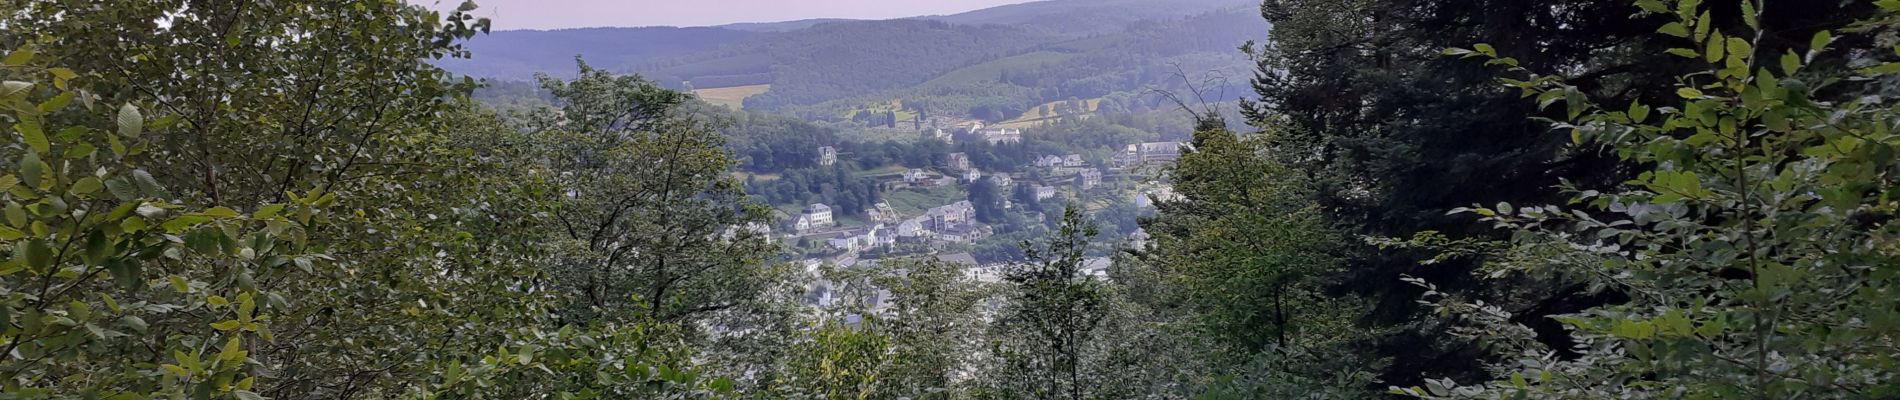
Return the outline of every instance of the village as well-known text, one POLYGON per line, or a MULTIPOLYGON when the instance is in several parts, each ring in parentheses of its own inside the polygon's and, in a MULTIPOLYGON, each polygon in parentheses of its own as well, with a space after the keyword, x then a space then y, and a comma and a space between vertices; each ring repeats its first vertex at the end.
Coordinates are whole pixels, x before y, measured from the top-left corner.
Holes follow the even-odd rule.
MULTIPOLYGON (((994 236, 997 228, 978 220, 978 205, 967 199, 945 199, 944 203, 908 213, 901 212, 886 201, 866 210, 862 224, 848 225, 832 206, 820 203, 807 204, 784 218, 780 239, 806 251, 798 262, 816 279, 810 301, 821 305, 829 302, 833 283, 823 281, 821 270, 827 267, 860 267, 877 264, 879 258, 934 253, 937 260, 963 267, 977 281, 996 282, 1006 261, 983 262, 967 251, 973 244, 994 236)), ((1030 174, 982 171, 971 162, 971 154, 948 153, 941 168, 912 168, 882 179, 878 184, 889 191, 926 191, 940 188, 968 190, 972 185, 987 184, 1006 194, 1020 190, 1030 194, 1026 200, 1103 203, 1127 202, 1139 210, 1154 210, 1155 203, 1177 199, 1170 185, 1157 174, 1191 148, 1183 142, 1145 142, 1127 144, 1101 164, 1091 163, 1081 154, 1044 154, 1019 169, 1030 174)), ((925 130, 923 140, 942 140, 948 145, 958 140, 981 140, 993 145, 1023 141, 1022 129, 988 128, 978 121, 949 134, 940 129, 925 130)), ((1091 257, 1084 263, 1090 274, 1105 275, 1110 261, 1108 257, 1091 257)), ((828 166, 840 162, 838 150, 830 146, 818 148, 819 164, 828 166)), ((1130 246, 1144 246, 1148 235, 1138 229, 1123 233, 1130 246)), ((1058 212, 1024 212, 1027 218, 1039 224, 1060 217, 1058 212)), ((1003 209, 1018 212, 1021 201, 1010 196, 1002 196, 1003 209)))

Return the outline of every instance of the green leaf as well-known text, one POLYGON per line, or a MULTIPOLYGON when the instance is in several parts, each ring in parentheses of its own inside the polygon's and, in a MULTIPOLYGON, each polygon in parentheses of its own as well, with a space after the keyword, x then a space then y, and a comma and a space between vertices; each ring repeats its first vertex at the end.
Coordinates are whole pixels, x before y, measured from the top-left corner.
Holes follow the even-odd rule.
POLYGON ((1648 117, 1651 111, 1650 107, 1643 105, 1636 101, 1632 101, 1627 112, 1628 117, 1635 123, 1643 123, 1648 117))
POLYGON ((51 266, 53 257, 53 250, 44 239, 34 239, 17 243, 16 249, 19 253, 21 260, 25 262, 27 266, 39 270, 43 270, 51 266))
POLYGON ((27 145, 36 152, 41 153, 48 153, 50 150, 50 144, 41 127, 37 119, 29 118, 22 118, 15 126, 15 130, 19 132, 27 145))
POLYGON ((7 81, 3 82, 0 82, 0 98, 9 97, 25 92, 34 86, 32 83, 19 81, 7 81))
POLYGON ((124 105, 119 109, 116 121, 120 135, 127 137, 137 137, 142 131, 144 123, 144 119, 138 108, 129 103, 124 105))
POLYGON ((8 202, 4 212, 5 212, 9 224, 18 227, 27 227, 27 216, 24 209, 16 202, 8 202))
POLYGON ((18 177, 10 174, 5 175, 0 175, 0 192, 4 192, 9 190, 19 183, 18 177))
POLYGON ((240 216, 241 214, 227 207, 215 207, 200 212, 197 214, 217 218, 235 218, 240 216))
POLYGON ((32 49, 24 47, 9 53, 2 59, 0 59, 0 64, 8 66, 24 66, 34 58, 35 53, 32 49))
POLYGON ((227 320, 224 321, 213 323, 210 326, 214 329, 227 332, 236 330, 241 327, 241 323, 236 320, 227 320))
POLYGON ((108 270, 118 284, 122 287, 128 290, 136 290, 143 284, 142 267, 137 261, 117 261, 109 263, 108 270))
POLYGON ((1732 55, 1738 57, 1747 57, 1752 54, 1753 48, 1745 39, 1737 37, 1729 37, 1726 42, 1727 52, 1732 55))
POLYGON ((144 320, 136 316, 132 316, 128 315, 121 318, 119 323, 134 332, 143 333, 147 332, 148 326, 144 320))
POLYGON ((243 390, 238 390, 233 392, 234 396, 241 400, 266 400, 268 399, 254 392, 243 390))
POLYGON ((1688 38, 1690 33, 1687 27, 1678 22, 1673 22, 1665 25, 1657 31, 1661 33, 1681 38, 1688 38))
POLYGON ((1784 111, 1780 109, 1774 109, 1767 112, 1763 113, 1762 118, 1764 125, 1774 131, 1781 132, 1788 132, 1793 128, 1787 119, 1784 111))
POLYGON ((1665 5, 1660 0, 1638 0, 1636 3, 1639 7, 1645 11, 1655 13, 1668 13, 1669 11, 1665 5))
POLYGON ((1568 108, 1568 114, 1570 119, 1575 119, 1581 115, 1587 108, 1588 104, 1585 100, 1581 92, 1574 87, 1567 87, 1565 90, 1566 103, 1568 108))
POLYGON ((28 153, 22 159, 20 163, 20 179, 30 188, 39 188, 45 173, 44 169, 45 165, 36 153, 28 153))
POLYGON ((102 187, 102 181, 95 177, 88 176, 77 181, 73 184, 69 191, 75 194, 89 194, 96 191, 102 187))
POLYGON ((258 219, 268 219, 273 217, 280 213, 285 207, 283 204, 269 204, 260 207, 254 214, 254 217, 258 219))
POLYGON ((1809 48, 1810 54, 1817 53, 1823 51, 1827 46, 1833 42, 1833 38, 1830 31, 1823 30, 1816 33, 1811 39, 1809 48))
POLYGON ((1725 55, 1725 42, 1721 33, 1716 32, 1713 39, 1707 41, 1706 47, 1704 53, 1704 57, 1705 61, 1713 63, 1721 60, 1725 55))
POLYGON ((1677 94, 1684 99, 1700 99, 1706 96, 1698 89, 1685 87, 1678 89, 1677 94))
MULTIPOLYGON (((1693 21, 1695 28, 1694 36, 1692 39, 1705 42, 1712 31, 1714 21, 1710 17, 1710 12, 1705 10, 1693 21)), ((1682 16, 1687 17, 1694 8, 1692 4, 1695 0, 1683 1, 1679 6, 1688 6, 1682 16)))
POLYGON ((1863 75, 1882 75, 1887 74, 1900 73, 1900 63, 1886 63, 1873 67, 1861 69, 1859 72, 1863 75))
POLYGON ((70 69, 61 67, 56 67, 47 69, 48 72, 56 78, 62 80, 70 80, 76 78, 77 74, 70 69))
POLYGON ((1744 22, 1747 25, 1752 29, 1760 30, 1759 16, 1753 0, 1741 0, 1741 5, 1744 22))
POLYGON ((164 197, 164 190, 150 173, 140 169, 136 169, 132 171, 132 175, 136 184, 142 192, 148 195, 164 197))
POLYGON ((1784 76, 1792 76, 1798 72, 1801 66, 1801 62, 1799 56, 1792 51, 1787 51, 1782 57, 1780 62, 1784 76))
POLYGON ((1497 56, 1497 52, 1495 50, 1491 45, 1483 43, 1478 43, 1473 46, 1475 51, 1485 55, 1494 57, 1497 56))
POLYGON ((37 110, 42 113, 51 113, 65 108, 73 98, 74 94, 71 92, 63 92, 36 106, 37 110))
POLYGON ((210 217, 186 214, 172 219, 162 224, 161 227, 169 232, 180 232, 195 227, 200 224, 211 221, 210 217))
POLYGON ((238 337, 233 335, 222 348, 218 358, 225 361, 235 361, 243 358, 242 347, 242 340, 238 337))
POLYGON ((1692 49, 1684 48, 1672 48, 1665 51, 1670 54, 1686 58, 1696 58, 1701 55, 1692 49))

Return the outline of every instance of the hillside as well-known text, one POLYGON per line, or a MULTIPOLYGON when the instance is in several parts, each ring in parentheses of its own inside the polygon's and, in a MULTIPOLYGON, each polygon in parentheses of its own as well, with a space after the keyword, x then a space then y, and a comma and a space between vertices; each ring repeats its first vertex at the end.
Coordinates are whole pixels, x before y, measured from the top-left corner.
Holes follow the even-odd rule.
POLYGON ((563 77, 573 69, 571 57, 581 54, 593 65, 615 71, 639 73, 667 87, 720 93, 719 103, 757 110, 785 112, 811 119, 851 118, 850 110, 902 100, 921 108, 901 113, 977 118, 995 122, 1016 118, 1037 105, 1074 98, 1097 98, 1119 93, 1125 97, 1145 95, 1155 90, 1183 91, 1181 75, 1228 75, 1231 93, 1240 94, 1250 62, 1234 49, 1241 43, 1266 37, 1267 27, 1257 22, 1259 11, 1246 0, 1056 0, 998 7, 953 15, 877 21, 821 19, 699 28, 606 28, 547 31, 502 31, 474 39, 470 45, 480 63, 443 62, 451 72, 504 81, 529 79, 536 71, 563 77))
POLYGON ((971 25, 995 24, 1027 27, 1043 32, 1063 34, 1096 34, 1117 32, 1127 24, 1145 20, 1163 20, 1190 16, 1214 10, 1245 7, 1256 8, 1260 2, 1253 0, 1051 0, 1001 6, 952 15, 920 17, 924 19, 971 25))
POLYGON ((527 80, 538 72, 564 77, 573 74, 575 56, 584 54, 589 63, 598 67, 627 71, 640 70, 642 63, 700 52, 732 43, 769 37, 766 33, 718 28, 641 27, 637 28, 585 28, 577 29, 500 31, 476 37, 465 44, 475 57, 471 59, 448 59, 437 62, 439 66, 453 73, 481 78, 512 80, 527 80))

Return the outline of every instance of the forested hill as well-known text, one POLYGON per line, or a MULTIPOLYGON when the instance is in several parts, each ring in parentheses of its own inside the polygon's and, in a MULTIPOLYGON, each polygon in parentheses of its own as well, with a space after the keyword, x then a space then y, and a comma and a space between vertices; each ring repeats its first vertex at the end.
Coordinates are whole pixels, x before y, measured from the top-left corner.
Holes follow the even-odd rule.
POLYGON ((562 77, 573 72, 573 56, 583 56, 590 64, 613 71, 639 73, 669 87, 702 89, 771 84, 771 90, 746 101, 748 108, 775 110, 870 98, 953 96, 942 103, 959 110, 982 106, 1012 109, 1007 115, 1049 100, 1137 91, 1169 80, 1176 71, 1240 70, 1249 64, 1232 49, 1245 41, 1264 38, 1267 28, 1260 23, 1223 23, 1236 20, 1258 21, 1257 4, 1241 0, 1113 0, 1107 1, 1057 0, 999 7, 954 15, 878 21, 816 20, 694 28, 599 28, 544 31, 499 31, 473 39, 467 46, 480 62, 446 61, 440 65, 453 73, 498 80, 527 80, 539 71, 562 77), (1042 92, 1052 87, 1088 86, 1087 90, 1042 92))
POLYGON ((767 37, 768 33, 719 28, 642 27, 638 28, 586 28, 578 29, 501 31, 481 36, 466 45, 470 51, 481 56, 477 59, 447 59, 439 61, 439 66, 455 73, 477 77, 522 80, 530 78, 537 72, 572 74, 574 56, 585 54, 590 62, 602 65, 630 65, 646 60, 680 56, 743 41, 767 37))
POLYGON ((1122 27, 1131 23, 1148 20, 1181 18, 1214 10, 1241 8, 1257 9, 1259 2, 1246 0, 1055 0, 1009 5, 945 16, 922 17, 928 19, 960 24, 981 25, 985 24, 1020 25, 1043 32, 1075 34, 1120 32, 1122 27))

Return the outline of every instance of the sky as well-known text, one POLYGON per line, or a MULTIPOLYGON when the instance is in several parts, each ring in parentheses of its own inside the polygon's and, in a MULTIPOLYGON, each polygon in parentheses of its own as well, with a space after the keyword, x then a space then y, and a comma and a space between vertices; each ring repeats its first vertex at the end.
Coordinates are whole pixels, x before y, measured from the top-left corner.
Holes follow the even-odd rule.
MULTIPOLYGON (((1023 3, 1032 0, 476 0, 480 7, 474 15, 492 18, 495 30, 550 29, 589 27, 678 26, 704 26, 746 22, 774 22, 817 18, 886 19, 927 15, 951 14, 1008 4, 1023 3)), ((414 4, 422 4, 446 11, 460 5, 462 0, 408 0, 414 4)))

